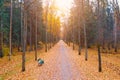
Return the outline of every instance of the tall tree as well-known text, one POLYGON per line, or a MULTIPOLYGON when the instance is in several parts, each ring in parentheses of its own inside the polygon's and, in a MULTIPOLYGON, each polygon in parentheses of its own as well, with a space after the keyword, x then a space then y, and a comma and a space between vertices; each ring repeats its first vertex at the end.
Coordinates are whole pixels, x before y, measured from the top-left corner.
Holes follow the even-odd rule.
POLYGON ((21 51, 23 51, 23 0, 21 0, 20 3, 21 3, 20 8, 21 6, 21 51))
POLYGON ((23 5, 24 9, 23 10, 24 17, 23 15, 23 21, 24 27, 22 28, 23 32, 23 47, 22 60, 22 71, 24 72, 25 71, 25 67, 26 55, 26 47, 27 33, 27 5, 26 7, 27 3, 26 0, 22 1, 24 2, 23 5))
POLYGON ((49 1, 46 1, 46 19, 45 17, 46 21, 46 23, 45 27, 46 25, 45 30, 45 52, 49 51, 48 50, 48 45, 47 47, 48 39, 48 34, 47 30, 48 26, 48 11, 49 5, 49 1))
POLYGON ((37 31, 38 27, 37 29, 38 24, 37 26, 38 22, 37 16, 38 18, 37 11, 37 7, 36 9, 36 22, 35 35, 35 60, 37 60, 37 31))
POLYGON ((74 17, 73 15, 73 20, 72 31, 72 38, 73 48, 74 51, 75 47, 75 38, 74 35, 75 37, 74 32, 74 26, 75 28, 74 21, 74 17))
POLYGON ((79 44, 77 45, 79 45, 78 54, 81 55, 81 28, 79 27, 81 27, 80 23, 81 25, 80 19, 81 21, 81 11, 80 10, 82 10, 81 7, 82 9, 81 4, 82 3, 78 3, 80 4, 79 8, 78 12, 79 10, 78 14, 78 40, 79 44))
POLYGON ((30 18, 30 27, 29 25, 30 29, 30 43, 29 41, 30 45, 30 51, 32 51, 32 17, 31 19, 32 15, 30 18))
POLYGON ((85 50, 85 59, 87 62, 88 58, 88 54, 87 47, 87 42, 86 29, 86 24, 84 10, 85 12, 85 2, 86 1, 82 0, 82 10, 83 8, 82 17, 83 15, 82 19, 84 31, 84 38, 85 50))
POLYGON ((98 71, 101 72, 102 70, 101 58, 100 45, 100 36, 101 38, 100 32, 101 34, 100 29, 100 0, 97 0, 97 9, 98 7, 97 12, 97 20, 98 32, 98 40, 97 38, 98 42, 98 71))
POLYGON ((118 1, 116 0, 117 1, 113 0, 113 4, 114 14, 114 44, 115 52, 117 52, 117 30, 118 22, 119 14, 119 10, 118 1))
POLYGON ((0 25, 0 57, 3 57, 3 48, 2 50, 3 44, 3 30, 2 32, 3 27, 2 16, 1 18, 0 22, 1 20, 0 25))
POLYGON ((12 0, 11 0, 11 4, 10 17, 10 27, 9 40, 9 50, 10 48, 9 53, 9 60, 11 60, 12 48, 12 16, 13 12, 12 8, 13 4, 12 6, 13 2, 12 0))
POLYGON ((2 50, 3 44, 3 30, 2 32, 3 26, 3 22, 2 15, 3 11, 2 10, 3 4, 3 0, 1 0, 0 3, 0 57, 3 57, 3 48, 2 50))
POLYGON ((25 71, 25 65, 26 57, 25 59, 26 54, 25 56, 26 52, 26 46, 27 34, 27 15, 25 9, 24 10, 24 22, 23 35, 23 47, 22 60, 22 71, 25 71))

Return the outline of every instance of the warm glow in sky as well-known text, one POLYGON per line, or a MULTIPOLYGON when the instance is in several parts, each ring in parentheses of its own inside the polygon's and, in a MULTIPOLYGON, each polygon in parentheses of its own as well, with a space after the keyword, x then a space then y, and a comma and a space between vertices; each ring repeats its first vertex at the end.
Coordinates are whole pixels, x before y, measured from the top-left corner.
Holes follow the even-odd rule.
MULTIPOLYGON (((62 17, 60 17, 62 23, 63 22, 65 21, 63 20, 67 20, 64 18, 69 17, 70 11, 71 6, 72 8, 73 0, 55 0, 56 7, 58 7, 57 14, 57 15, 62 17)), ((62 34, 63 30, 65 29, 61 26, 60 30, 62 34)), ((62 35, 61 33, 61 38, 62 36, 62 35)))
POLYGON ((62 26, 60 29, 61 32, 64 30, 62 26))
POLYGON ((71 8, 73 4, 73 0, 55 0, 55 3, 58 8, 57 13, 58 16, 62 16, 59 18, 61 18, 61 22, 65 22, 64 21, 67 16, 68 19, 70 12, 70 8, 71 8))
POLYGON ((55 1, 55 5, 57 8, 56 13, 57 11, 57 16, 63 17, 63 14, 65 18, 67 16, 68 17, 70 12, 70 8, 71 8, 73 4, 73 0, 43 0, 43 6, 45 6, 47 1, 49 4, 51 1, 55 1))
POLYGON ((61 9, 66 10, 70 9, 72 6, 72 1, 74 0, 56 0, 56 6, 57 6, 61 9))
POLYGON ((73 0, 55 0, 56 5, 58 8, 58 15, 64 14, 65 15, 69 14, 70 10, 70 9, 72 6, 72 4, 73 0))

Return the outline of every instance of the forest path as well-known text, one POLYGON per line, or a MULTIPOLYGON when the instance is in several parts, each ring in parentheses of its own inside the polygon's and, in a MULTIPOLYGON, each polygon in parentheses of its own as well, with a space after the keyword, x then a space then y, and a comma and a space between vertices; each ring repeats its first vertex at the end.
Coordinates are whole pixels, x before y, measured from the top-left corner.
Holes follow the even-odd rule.
MULTIPOLYGON (((71 50, 71 48, 68 48, 68 47, 62 40, 58 42, 55 46, 55 47, 52 48, 48 54, 52 54, 51 55, 47 57, 51 57, 49 58, 43 59, 45 60, 45 64, 40 68, 42 68, 47 70, 48 75, 45 75, 45 73, 40 73, 38 77, 39 80, 44 80, 42 79, 47 80, 47 79, 52 80, 83 80, 81 79, 81 75, 79 71, 80 70, 77 70, 72 59, 72 53, 70 52, 71 50)), ((45 71, 44 69, 43 71, 45 71)))
POLYGON ((9 62, 5 62, 3 60, 0 61, 4 62, 2 65, 0 64, 1 65, 0 72, 0 78, 2 73, 2 77, 6 80, 120 80, 120 63, 119 65, 120 59, 120 55, 118 54, 102 54, 102 67, 103 70, 100 74, 98 71, 98 59, 97 50, 89 49, 89 60, 87 61, 85 61, 85 52, 83 48, 81 52, 81 55, 78 55, 78 49, 72 50, 72 47, 67 46, 67 44, 63 43, 65 42, 61 40, 53 47, 47 52, 42 52, 39 50, 38 49, 38 54, 40 58, 44 60, 45 63, 41 66, 38 66, 37 60, 36 62, 34 59, 34 51, 26 55, 26 70, 25 72, 21 72, 21 55, 17 56, 16 56, 9 62), (17 63, 16 61, 17 59, 17 63))
MULTIPOLYGON (((20 66, 19 64, 19 68, 17 67, 15 68, 14 66, 12 69, 14 72, 11 73, 10 71, 8 72, 7 73, 12 74, 7 76, 5 72, 3 76, 3 78, 4 78, 8 80, 86 80, 83 74, 80 69, 79 69, 77 64, 79 63, 77 62, 76 62, 79 57, 76 53, 75 55, 74 52, 71 47, 67 46, 67 45, 64 41, 60 40, 58 43, 47 52, 40 53, 42 52, 38 50, 38 54, 39 54, 38 58, 40 58, 44 60, 44 64, 42 66, 38 66, 38 62, 36 61, 34 61, 34 53, 33 51, 30 55, 30 53, 27 54, 30 56, 26 56, 26 61, 27 59, 26 66, 26 70, 25 72, 21 72, 21 64, 20 66), (78 56, 78 58, 75 57, 78 56), (6 77, 4 77, 5 74, 6 77), (31 57, 33 58, 30 58, 31 57)), ((21 62, 18 63, 22 64, 21 63, 21 62)))

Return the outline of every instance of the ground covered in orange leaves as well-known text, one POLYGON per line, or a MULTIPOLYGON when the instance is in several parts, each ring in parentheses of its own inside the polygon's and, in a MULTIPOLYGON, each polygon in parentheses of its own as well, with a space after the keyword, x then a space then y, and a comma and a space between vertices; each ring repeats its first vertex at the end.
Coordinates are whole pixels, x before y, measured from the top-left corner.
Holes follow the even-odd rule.
POLYGON ((3 59, 0 59, 0 80, 2 79, 15 80, 119 80, 120 78, 120 54, 112 55, 114 54, 102 54, 102 72, 99 73, 98 70, 98 64, 97 51, 92 49, 89 49, 88 52, 88 61, 85 61, 84 56, 84 51, 83 49, 81 55, 78 55, 77 49, 73 51, 71 47, 69 47, 62 41, 60 41, 51 49, 46 53, 44 52, 38 51, 39 55, 39 57, 43 59, 45 63, 41 66, 40 67, 37 65, 37 61, 34 61, 34 54, 33 52, 29 53, 27 53, 26 60, 26 70, 25 72, 21 72, 21 57, 20 55, 16 56, 14 56, 12 60, 9 63, 6 58, 5 56, 3 59))

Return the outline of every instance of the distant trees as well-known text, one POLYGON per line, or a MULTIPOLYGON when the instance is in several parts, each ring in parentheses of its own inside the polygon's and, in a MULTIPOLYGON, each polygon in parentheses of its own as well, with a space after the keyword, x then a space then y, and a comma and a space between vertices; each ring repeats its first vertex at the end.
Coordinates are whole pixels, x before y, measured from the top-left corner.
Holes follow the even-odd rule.
POLYGON ((46 53, 51 46, 53 44, 57 42, 59 37, 60 27, 60 17, 55 14, 57 14, 56 9, 57 9, 55 5, 55 1, 53 0, 50 1, 46 0, 45 3, 43 15, 44 22, 45 28, 45 33, 46 31, 45 36, 45 49, 46 53))
MULTIPOLYGON (((57 8, 55 4, 54 0, 46 0, 45 4, 42 4, 42 0, 0 0, 0 57, 2 57, 5 55, 4 50, 3 52, 4 48, 9 48, 9 53, 6 54, 9 56, 9 60, 11 59, 10 57, 12 54, 12 50, 17 47, 18 51, 22 51, 22 71, 25 71, 25 55, 28 48, 29 48, 29 51, 35 50, 35 60, 37 60, 37 51, 39 44, 40 46, 39 42, 41 42, 45 44, 45 51, 47 52, 59 39, 60 25, 61 27, 60 19, 61 19, 57 14, 57 8)), ((120 23, 119 25, 120 19, 120 14, 119 9, 118 0, 112 0, 111 2, 107 0, 93 0, 95 1, 87 0, 74 0, 73 6, 71 9, 70 16, 68 22, 66 22, 70 24, 65 24, 65 26, 67 25, 70 27, 65 27, 65 38, 66 42, 70 45, 71 41, 73 44, 73 51, 75 48, 75 44, 79 45, 78 52, 79 56, 81 54, 81 50, 84 46, 85 50, 85 60, 88 60, 88 48, 93 47, 91 46, 96 46, 98 51, 98 62, 99 66, 98 67, 100 73, 102 70, 101 57, 101 53, 104 52, 113 52, 113 48, 115 53, 116 52, 117 52, 119 48, 120 40, 120 36, 119 38, 120 32, 120 23)))
MULTIPOLYGON (((38 12, 40 15, 42 11, 41 5, 42 6, 39 1, 38 0, 34 1, 35 0, 31 1, 24 1, 23 6, 24 7, 23 12, 24 16, 23 17, 23 23, 24 25, 22 31, 23 29, 22 33, 23 31, 23 46, 21 47, 23 47, 22 62, 22 71, 25 71, 25 53, 26 55, 27 46, 28 34, 27 34, 29 30, 30 35, 30 36, 29 35, 30 39, 33 39, 31 37, 35 37, 34 38, 34 44, 35 56, 35 60, 37 60, 37 54, 38 40, 38 21, 41 21, 42 17, 40 16, 42 15, 38 16, 38 12), (34 20, 32 23, 31 18, 35 19, 34 20), (33 32, 31 29, 31 28, 34 30, 33 32), (34 33, 34 35, 32 36, 32 33, 34 33), (32 27, 32 25, 34 26, 36 27, 32 27), (41 6, 38 5, 40 4, 41 6), (32 9, 34 10, 31 10, 32 9), (29 26, 31 27, 28 27, 29 26)), ((32 42, 33 44, 32 40, 30 40, 30 52, 32 49, 32 42)), ((41 27, 40 23, 39 26, 41 27)))
POLYGON ((53 44, 57 41, 59 37, 60 27, 60 17, 57 16, 56 8, 53 0, 49 1, 46 2, 49 3, 53 3, 50 5, 44 5, 43 7, 43 1, 41 0, 0 0, 0 57, 3 57, 4 55, 8 55, 10 61, 12 54, 13 56, 12 51, 14 54, 18 54, 13 52, 17 47, 18 51, 21 51, 22 53, 22 71, 25 71, 26 52, 26 50, 27 52, 29 47, 29 51, 35 50, 35 60, 37 60, 37 49, 43 45, 40 43, 45 43, 43 44, 47 45, 45 49, 48 50, 48 48, 51 48, 53 44), (9 49, 8 53, 4 53, 5 49, 6 50, 9 49), (45 13, 47 14, 44 14, 45 13))
POLYGON ((81 51, 81 47, 84 47, 85 49, 85 60, 89 59, 88 58, 88 55, 87 48, 89 48, 93 46, 96 46, 98 51, 98 62, 99 66, 98 67, 98 71, 101 72, 102 70, 101 57, 101 53, 104 52, 109 52, 113 53, 119 51, 118 50, 119 40, 120 39, 118 35, 120 34, 119 24, 120 18, 120 14, 119 9, 118 0, 114 0, 110 1, 106 0, 97 0, 93 1, 89 0, 74 0, 73 7, 71 9, 71 16, 69 18, 68 23, 69 27, 66 33, 68 40, 67 38, 67 42, 73 42, 72 40, 73 36, 70 36, 74 34, 70 32, 73 31, 75 31, 74 36, 75 44, 79 45, 78 51, 79 55, 81 51), (73 21, 72 22, 73 16, 75 17, 73 21), (114 48, 114 52, 113 51, 114 48), (75 30, 72 30, 73 29, 75 30))

